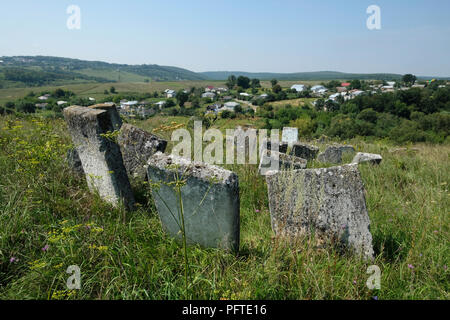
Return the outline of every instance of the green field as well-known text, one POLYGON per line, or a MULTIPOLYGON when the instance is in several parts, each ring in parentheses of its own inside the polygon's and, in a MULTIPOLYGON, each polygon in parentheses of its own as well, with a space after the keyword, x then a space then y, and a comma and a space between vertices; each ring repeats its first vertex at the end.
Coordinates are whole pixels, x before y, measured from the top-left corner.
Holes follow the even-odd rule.
MULTIPOLYGON (((410 144, 405 151, 395 151, 395 146, 382 142, 367 143, 359 139, 348 141, 359 151, 379 153, 384 157, 381 166, 360 165, 360 170, 365 186, 376 260, 371 263, 362 262, 354 257, 340 254, 332 249, 314 249, 313 239, 303 238, 292 244, 274 236, 271 229, 266 186, 255 165, 225 166, 239 175, 241 207, 241 243, 238 255, 217 250, 189 247, 188 252, 190 272, 188 293, 184 289, 184 262, 182 246, 164 233, 149 194, 149 185, 132 182, 139 205, 136 212, 128 212, 112 207, 89 192, 85 180, 73 174, 64 159, 71 142, 64 120, 41 119, 38 115, 18 118, 10 115, 0 117, 0 276, 0 299, 296 299, 399 299, 449 299, 449 278, 450 248, 449 244, 450 172, 449 167, 450 145, 410 144), (81 266, 82 290, 66 291, 67 269, 71 265, 81 266), (370 290, 366 287, 367 269, 373 263, 381 268, 381 290, 370 290)), ((173 122, 188 123, 187 117, 158 117, 134 123, 148 130, 173 122)), ((247 123, 249 119, 223 120, 216 124, 220 129, 230 128, 247 123)), ((92 95, 104 89, 86 86, 82 90, 92 95)), ((250 124, 259 127, 256 117, 250 124)), ((170 137, 170 132, 165 132, 164 137, 170 137)), ((126 89, 117 85, 118 91, 126 89)))

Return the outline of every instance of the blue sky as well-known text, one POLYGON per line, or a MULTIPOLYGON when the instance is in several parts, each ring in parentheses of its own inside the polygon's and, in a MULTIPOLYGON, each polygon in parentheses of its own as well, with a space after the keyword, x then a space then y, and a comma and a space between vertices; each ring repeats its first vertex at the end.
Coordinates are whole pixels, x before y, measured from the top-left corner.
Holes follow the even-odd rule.
POLYGON ((365 73, 374 72, 411 73, 419 75, 450 76, 450 1, 446 0, 344 0, 340 1, 264 0, 217 1, 191 0, 131 0, 125 1, 89 0, 16 0, 3 2, 0 6, 0 56, 21 55, 47 55, 130 64, 153 64, 178 66, 195 71, 213 71, 217 70, 263 72, 295 72, 328 70, 365 73), (366 10, 369 5, 378 5, 381 9, 381 30, 368 30, 366 26, 367 15, 366 10), (81 30, 70 30, 65 26, 69 16, 66 12, 67 7, 73 4, 81 8, 81 30))

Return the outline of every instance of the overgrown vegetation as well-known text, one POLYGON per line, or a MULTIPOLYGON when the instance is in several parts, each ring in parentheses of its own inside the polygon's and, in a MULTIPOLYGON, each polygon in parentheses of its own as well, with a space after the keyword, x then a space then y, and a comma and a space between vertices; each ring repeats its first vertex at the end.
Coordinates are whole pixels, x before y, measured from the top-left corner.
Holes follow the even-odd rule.
POLYGON ((287 105, 275 109, 271 104, 265 104, 256 114, 266 119, 265 127, 281 129, 285 126, 297 127, 301 136, 310 137, 318 137, 322 135, 344 139, 348 139, 360 136, 378 138, 388 138, 396 143, 419 142, 426 142, 441 143, 448 140, 450 132, 450 87, 440 88, 436 85, 423 89, 417 88, 391 93, 380 93, 369 95, 362 95, 341 103, 330 101, 320 103, 319 99, 315 106, 294 107, 287 105))
MULTIPOLYGON (((64 160, 71 141, 62 119, 41 119, 35 115, 21 116, 0 116, 0 299, 185 299, 185 276, 183 246, 164 234, 150 197, 148 184, 141 185, 133 182, 139 210, 127 214, 122 208, 113 208, 88 191, 84 178, 73 175, 64 160), (71 264, 81 267, 81 290, 66 291, 67 269, 71 264)), ((450 149, 448 145, 415 144, 406 150, 394 150, 388 143, 368 143, 355 139, 350 142, 360 151, 380 153, 384 159, 380 166, 360 166, 367 193, 367 202, 377 258, 373 263, 382 268, 381 290, 369 290, 366 286, 368 264, 349 256, 341 256, 335 250, 314 250, 312 239, 300 239, 297 244, 289 244, 275 237, 271 230, 265 183, 254 165, 226 166, 239 175, 241 206, 241 244, 239 254, 235 255, 218 250, 189 247, 187 251, 190 267, 189 291, 193 298, 204 299, 374 299, 449 299, 449 196, 450 172, 448 168, 450 149)))

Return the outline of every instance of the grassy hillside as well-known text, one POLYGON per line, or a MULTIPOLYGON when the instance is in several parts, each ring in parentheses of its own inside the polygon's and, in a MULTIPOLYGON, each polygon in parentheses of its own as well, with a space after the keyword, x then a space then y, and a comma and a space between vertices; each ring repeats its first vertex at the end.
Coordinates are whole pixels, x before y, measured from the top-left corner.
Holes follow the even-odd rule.
POLYGON ((160 81, 207 80, 205 76, 196 73, 185 69, 170 66, 148 65, 136 65, 118 64, 95 61, 86 61, 75 59, 41 56, 22 56, 18 57, 0 57, 0 86, 5 87, 55 85, 68 83, 87 82, 94 81, 98 82, 119 81, 119 72, 121 82, 138 82, 147 80, 160 81))
MULTIPOLYGON (((185 299, 183 257, 180 245, 164 234, 150 198, 148 186, 133 182, 139 205, 138 211, 129 213, 110 206, 88 191, 85 180, 72 174, 64 159, 71 141, 62 119, 45 120, 35 117, 2 116, 0 123, 0 299, 185 299), (71 265, 80 265, 82 286, 80 291, 66 291, 67 267, 71 265)), ((265 180, 257 174, 256 165, 227 166, 239 175, 241 206, 241 244, 239 254, 235 255, 216 250, 190 247, 188 253, 191 268, 190 287, 187 297, 203 299, 372 299, 375 295, 379 299, 449 299, 449 197, 450 171, 448 167, 450 145, 409 145, 407 151, 394 152, 393 147, 384 143, 368 144, 360 140, 347 141, 359 150, 380 153, 384 160, 380 166, 361 166, 376 255, 374 263, 381 268, 381 290, 368 290, 365 284, 369 276, 366 272, 368 265, 350 256, 343 256, 332 250, 313 250, 313 240, 305 238, 291 245, 273 235, 271 229, 265 180)), ((183 123, 183 118, 164 117, 157 120, 135 123, 150 130, 165 121, 183 123)), ((222 123, 221 128, 232 127, 234 123, 222 123)))

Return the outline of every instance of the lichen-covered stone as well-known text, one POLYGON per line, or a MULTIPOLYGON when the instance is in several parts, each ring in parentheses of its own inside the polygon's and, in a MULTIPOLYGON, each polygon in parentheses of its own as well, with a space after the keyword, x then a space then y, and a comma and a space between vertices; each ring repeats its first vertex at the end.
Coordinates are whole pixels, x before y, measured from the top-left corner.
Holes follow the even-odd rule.
POLYGON ((184 184, 181 188, 181 196, 184 212, 185 229, 188 243, 193 244, 198 244, 204 247, 222 248, 235 251, 239 250, 240 224, 240 210, 238 177, 235 173, 216 166, 203 163, 193 162, 184 158, 157 152, 148 160, 148 177, 152 187, 152 193, 161 222, 165 231, 175 238, 181 239, 181 227, 179 196, 173 183, 178 180, 183 180, 184 184))
POLYGON ((328 168, 270 172, 265 176, 268 185, 269 205, 273 230, 278 235, 293 237, 304 234, 314 233, 316 237, 324 243, 332 242, 340 247, 345 248, 368 259, 373 259, 372 236, 369 229, 370 223, 366 205, 363 185, 357 165, 356 164, 328 168))
POLYGON ((118 135, 117 140, 120 147, 125 167, 129 176, 142 180, 146 180, 147 174, 146 166, 149 158, 158 151, 164 152, 167 146, 167 141, 160 138, 159 137, 134 126, 129 124, 123 124, 118 135))
POLYGON ((307 166, 307 160, 275 151, 265 150, 261 153, 261 157, 259 167, 259 173, 264 176, 268 171, 277 170, 288 170, 305 169, 307 166), (277 168, 273 168, 274 165, 277 168))
POLYGON ((342 161, 342 149, 336 146, 328 146, 325 151, 319 154, 317 158, 320 162, 327 163, 340 164, 342 161))
POLYGON ((304 143, 296 142, 298 143, 294 143, 292 147, 291 154, 297 157, 309 160, 315 159, 319 151, 319 148, 315 146, 309 145, 304 143))
POLYGON ((129 209, 132 209, 134 205, 134 198, 125 168, 123 164, 122 157, 119 146, 114 141, 102 135, 114 131, 114 126, 112 122, 108 111, 103 110, 77 106, 72 106, 64 109, 64 116, 70 133, 84 170, 90 190, 98 192, 101 198, 115 205, 121 202, 129 209))
POLYGON ((353 163, 355 164, 367 162, 373 164, 380 164, 382 160, 382 156, 378 154, 364 153, 358 152, 360 153, 357 153, 352 162, 353 163))

